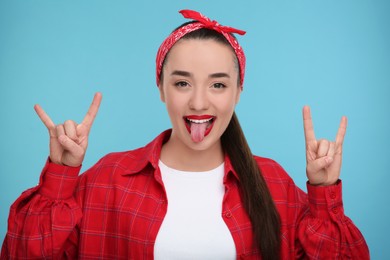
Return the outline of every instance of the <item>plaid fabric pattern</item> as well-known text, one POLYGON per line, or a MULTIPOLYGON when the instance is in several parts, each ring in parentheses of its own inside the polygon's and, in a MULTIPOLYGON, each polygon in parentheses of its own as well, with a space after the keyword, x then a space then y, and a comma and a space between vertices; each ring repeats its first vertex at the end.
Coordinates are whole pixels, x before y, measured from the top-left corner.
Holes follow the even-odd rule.
MULTIPOLYGON (((8 230, 2 248, 0 259, 153 259, 154 242, 167 210, 168 203, 158 164, 162 144, 170 137, 170 131, 166 131, 145 147, 132 151, 108 154, 78 178, 80 168, 64 167, 47 162, 42 172, 39 185, 24 192, 11 207, 8 223, 8 230)), ((298 188, 284 170, 275 162, 269 159, 255 157, 271 192, 281 217, 282 225, 281 236, 282 240, 281 255, 283 259, 369 259, 369 250, 362 235, 350 219, 344 215, 341 192, 341 181, 331 187, 315 187, 307 185, 308 195, 298 188)), ((226 190, 221 215, 230 231, 234 240, 238 259, 260 259, 259 253, 253 246, 251 224, 242 205, 238 187, 239 180, 231 165, 230 160, 226 156, 224 183, 226 190)))

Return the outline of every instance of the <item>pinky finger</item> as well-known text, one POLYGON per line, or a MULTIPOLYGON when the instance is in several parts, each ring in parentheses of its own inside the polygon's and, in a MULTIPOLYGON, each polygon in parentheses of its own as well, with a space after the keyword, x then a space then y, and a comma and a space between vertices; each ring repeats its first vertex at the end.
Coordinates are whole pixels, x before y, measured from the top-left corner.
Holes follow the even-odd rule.
POLYGON ((347 125, 347 117, 343 116, 341 119, 340 124, 336 137, 336 146, 339 146, 343 144, 344 139, 346 131, 347 125))

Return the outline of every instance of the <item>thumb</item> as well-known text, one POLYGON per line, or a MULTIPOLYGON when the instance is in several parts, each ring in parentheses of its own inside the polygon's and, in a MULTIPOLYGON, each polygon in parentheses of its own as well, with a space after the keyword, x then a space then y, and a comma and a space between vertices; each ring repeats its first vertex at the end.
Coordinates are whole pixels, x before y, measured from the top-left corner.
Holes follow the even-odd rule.
POLYGON ((326 168, 333 162, 333 158, 329 156, 326 156, 319 158, 313 161, 309 164, 307 166, 307 171, 311 173, 315 173, 321 171, 321 170, 326 168))
POLYGON ((58 138, 58 140, 65 150, 69 152, 74 158, 82 158, 84 154, 84 150, 74 141, 67 136, 65 135, 60 135, 58 138))

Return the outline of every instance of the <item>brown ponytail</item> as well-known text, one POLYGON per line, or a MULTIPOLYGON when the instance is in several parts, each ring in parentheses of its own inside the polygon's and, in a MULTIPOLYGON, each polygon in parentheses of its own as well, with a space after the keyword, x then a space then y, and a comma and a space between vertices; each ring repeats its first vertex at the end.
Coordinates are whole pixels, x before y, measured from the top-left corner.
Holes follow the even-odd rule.
POLYGON ((240 180, 240 189, 244 206, 250 218, 254 235, 255 244, 259 249, 263 259, 279 259, 280 251, 280 222, 279 215, 268 188, 257 164, 254 159, 238 120, 235 113, 234 113, 228 126, 221 138, 222 146, 224 150, 228 155, 234 168, 238 175, 240 180))

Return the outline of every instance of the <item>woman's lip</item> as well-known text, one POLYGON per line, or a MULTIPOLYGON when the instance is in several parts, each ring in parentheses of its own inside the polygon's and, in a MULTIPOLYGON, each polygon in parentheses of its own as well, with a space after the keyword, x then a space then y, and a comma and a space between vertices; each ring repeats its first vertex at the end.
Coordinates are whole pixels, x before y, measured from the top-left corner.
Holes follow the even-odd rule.
POLYGON ((185 119, 189 119, 200 120, 206 119, 215 118, 215 116, 209 115, 187 115, 189 116, 184 116, 185 119))

